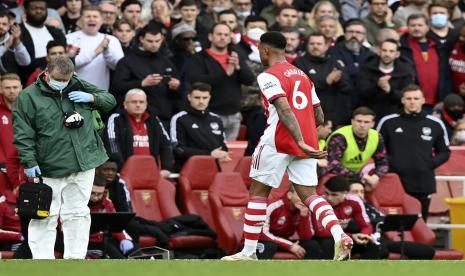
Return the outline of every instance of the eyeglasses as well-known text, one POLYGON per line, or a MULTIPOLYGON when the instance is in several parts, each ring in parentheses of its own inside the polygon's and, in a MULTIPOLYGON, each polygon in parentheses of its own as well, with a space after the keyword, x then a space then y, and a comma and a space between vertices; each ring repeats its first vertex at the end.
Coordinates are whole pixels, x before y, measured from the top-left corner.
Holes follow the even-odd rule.
POLYGON ((185 37, 181 38, 182 40, 187 42, 188 41, 196 41, 197 39, 197 37, 185 37))

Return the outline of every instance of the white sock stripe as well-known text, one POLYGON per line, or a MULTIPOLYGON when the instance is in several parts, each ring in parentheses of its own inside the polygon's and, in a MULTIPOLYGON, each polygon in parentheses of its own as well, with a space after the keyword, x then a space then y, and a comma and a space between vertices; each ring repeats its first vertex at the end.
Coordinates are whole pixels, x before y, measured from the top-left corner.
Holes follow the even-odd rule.
POLYGON ((253 215, 245 214, 245 219, 249 220, 250 221, 265 221, 266 219, 266 215, 253 215))
POLYGON ((312 212, 314 208, 317 204, 318 204, 322 202, 325 202, 325 200, 321 198, 318 198, 314 200, 310 203, 309 207, 312 212))
POLYGON ((328 210, 332 210, 332 207, 329 205, 326 205, 322 206, 316 210, 315 214, 318 220, 320 219, 320 214, 324 211, 328 210))
POLYGON ((267 206, 267 204, 265 203, 249 202, 247 208, 251 209, 262 210, 266 210, 267 206))
POLYGON ((246 224, 244 224, 244 229, 243 227, 244 232, 250 233, 253 234, 257 234, 261 233, 262 229, 262 226, 250 226, 246 224))
POLYGON ((256 244, 257 246, 258 240, 254 240, 244 239, 244 246, 254 246, 255 248, 256 244))
POLYGON ((323 227, 327 228, 326 227, 326 226, 329 222, 334 221, 338 221, 338 218, 334 215, 328 215, 330 216, 325 216, 327 217, 323 218, 322 223, 323 227))

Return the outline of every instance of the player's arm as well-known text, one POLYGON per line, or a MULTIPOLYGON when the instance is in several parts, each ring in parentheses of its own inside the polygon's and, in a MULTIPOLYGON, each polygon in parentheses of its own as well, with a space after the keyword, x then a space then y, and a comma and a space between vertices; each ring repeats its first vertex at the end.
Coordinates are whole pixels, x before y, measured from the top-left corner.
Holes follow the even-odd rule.
POLYGON ((315 122, 317 127, 321 125, 323 125, 324 121, 324 114, 322 109, 321 106, 317 106, 319 107, 314 107, 315 122))

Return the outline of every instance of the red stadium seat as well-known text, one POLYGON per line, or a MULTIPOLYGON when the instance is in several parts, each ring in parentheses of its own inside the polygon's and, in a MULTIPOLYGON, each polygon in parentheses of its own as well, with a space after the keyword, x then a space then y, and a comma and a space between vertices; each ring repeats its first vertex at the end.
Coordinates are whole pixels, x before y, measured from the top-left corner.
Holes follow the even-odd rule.
POLYGON ((436 169, 436 175, 453 176, 465 176, 465 154, 464 154, 459 151, 451 151, 451 154, 449 160, 445 163, 436 169))
POLYGON ((14 252, 12 251, 0 251, 0 259, 12 259, 14 252))
POLYGON ((234 172, 236 172, 240 173, 243 179, 245 186, 246 184, 247 189, 249 189, 251 184, 251 180, 249 176, 251 164, 252 162, 252 157, 250 156, 243 156, 238 162, 235 168, 234 167, 234 172))
POLYGON ((431 199, 431 203, 429 209, 429 214, 435 216, 446 215, 449 210, 449 206, 445 203, 444 199, 452 197, 451 193, 450 192, 449 185, 448 181, 436 181, 436 190, 437 192, 433 195, 431 199))
POLYGON ((11 182, 9 180, 6 174, 1 172, 0 173, 0 195, 5 189, 11 190, 12 188, 11 182))
POLYGON ((208 198, 208 191, 213 181, 215 176, 218 172, 217 164, 214 158, 209 156, 193 156, 185 163, 180 172, 179 181, 180 200, 179 201, 181 210, 185 213, 198 215, 213 229, 215 229, 211 214, 210 205, 208 198))
MULTIPOLYGON (((175 203, 175 197, 176 189, 173 183, 160 177, 159 169, 153 156, 134 155, 128 158, 121 171, 121 178, 126 181, 131 197, 134 212, 139 216, 149 220, 161 221, 181 214, 175 203)), ((215 246, 215 242, 212 238, 203 236, 190 235, 188 236, 181 236, 171 237, 169 243, 169 247, 173 249, 190 248, 206 248, 215 246)))
MULTIPOLYGON (((381 179, 379 184, 376 189, 369 194, 369 201, 377 208, 386 214, 417 214, 421 213, 421 207, 419 201, 405 193, 399 177, 393 173, 388 173, 381 179)), ((405 241, 412 241, 427 244, 432 244, 435 239, 435 235, 433 231, 427 227, 423 219, 419 219, 411 231, 405 231, 405 241)), ((436 253, 435 259, 441 258, 444 259, 455 259, 460 255, 463 259, 463 255, 460 251, 439 249, 436 253)), ((390 240, 399 241, 399 238, 397 232, 387 232, 386 235, 390 240)))
POLYGON ((218 236, 218 242, 220 247, 229 254, 238 252, 239 248, 242 238, 244 215, 245 209, 249 198, 249 194, 240 174, 235 172, 225 173, 217 173, 209 191, 209 199, 213 218, 218 236))
POLYGON ((221 171, 224 172, 232 172, 236 166, 239 161, 243 158, 245 150, 247 147, 247 141, 227 141, 226 144, 229 150, 230 156, 232 160, 228 162, 220 162, 221 171))
POLYGON ((240 141, 247 141, 247 126, 242 124, 241 123, 237 139, 235 140, 240 141))

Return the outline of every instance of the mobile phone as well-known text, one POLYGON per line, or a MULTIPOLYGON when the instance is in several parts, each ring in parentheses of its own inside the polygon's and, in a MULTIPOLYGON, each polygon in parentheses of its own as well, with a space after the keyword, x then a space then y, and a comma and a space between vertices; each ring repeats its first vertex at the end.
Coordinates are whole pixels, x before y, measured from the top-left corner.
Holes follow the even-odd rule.
POLYGON ((163 77, 163 81, 165 82, 169 82, 171 80, 172 76, 172 69, 171 67, 167 67, 164 72, 162 76, 163 77))

